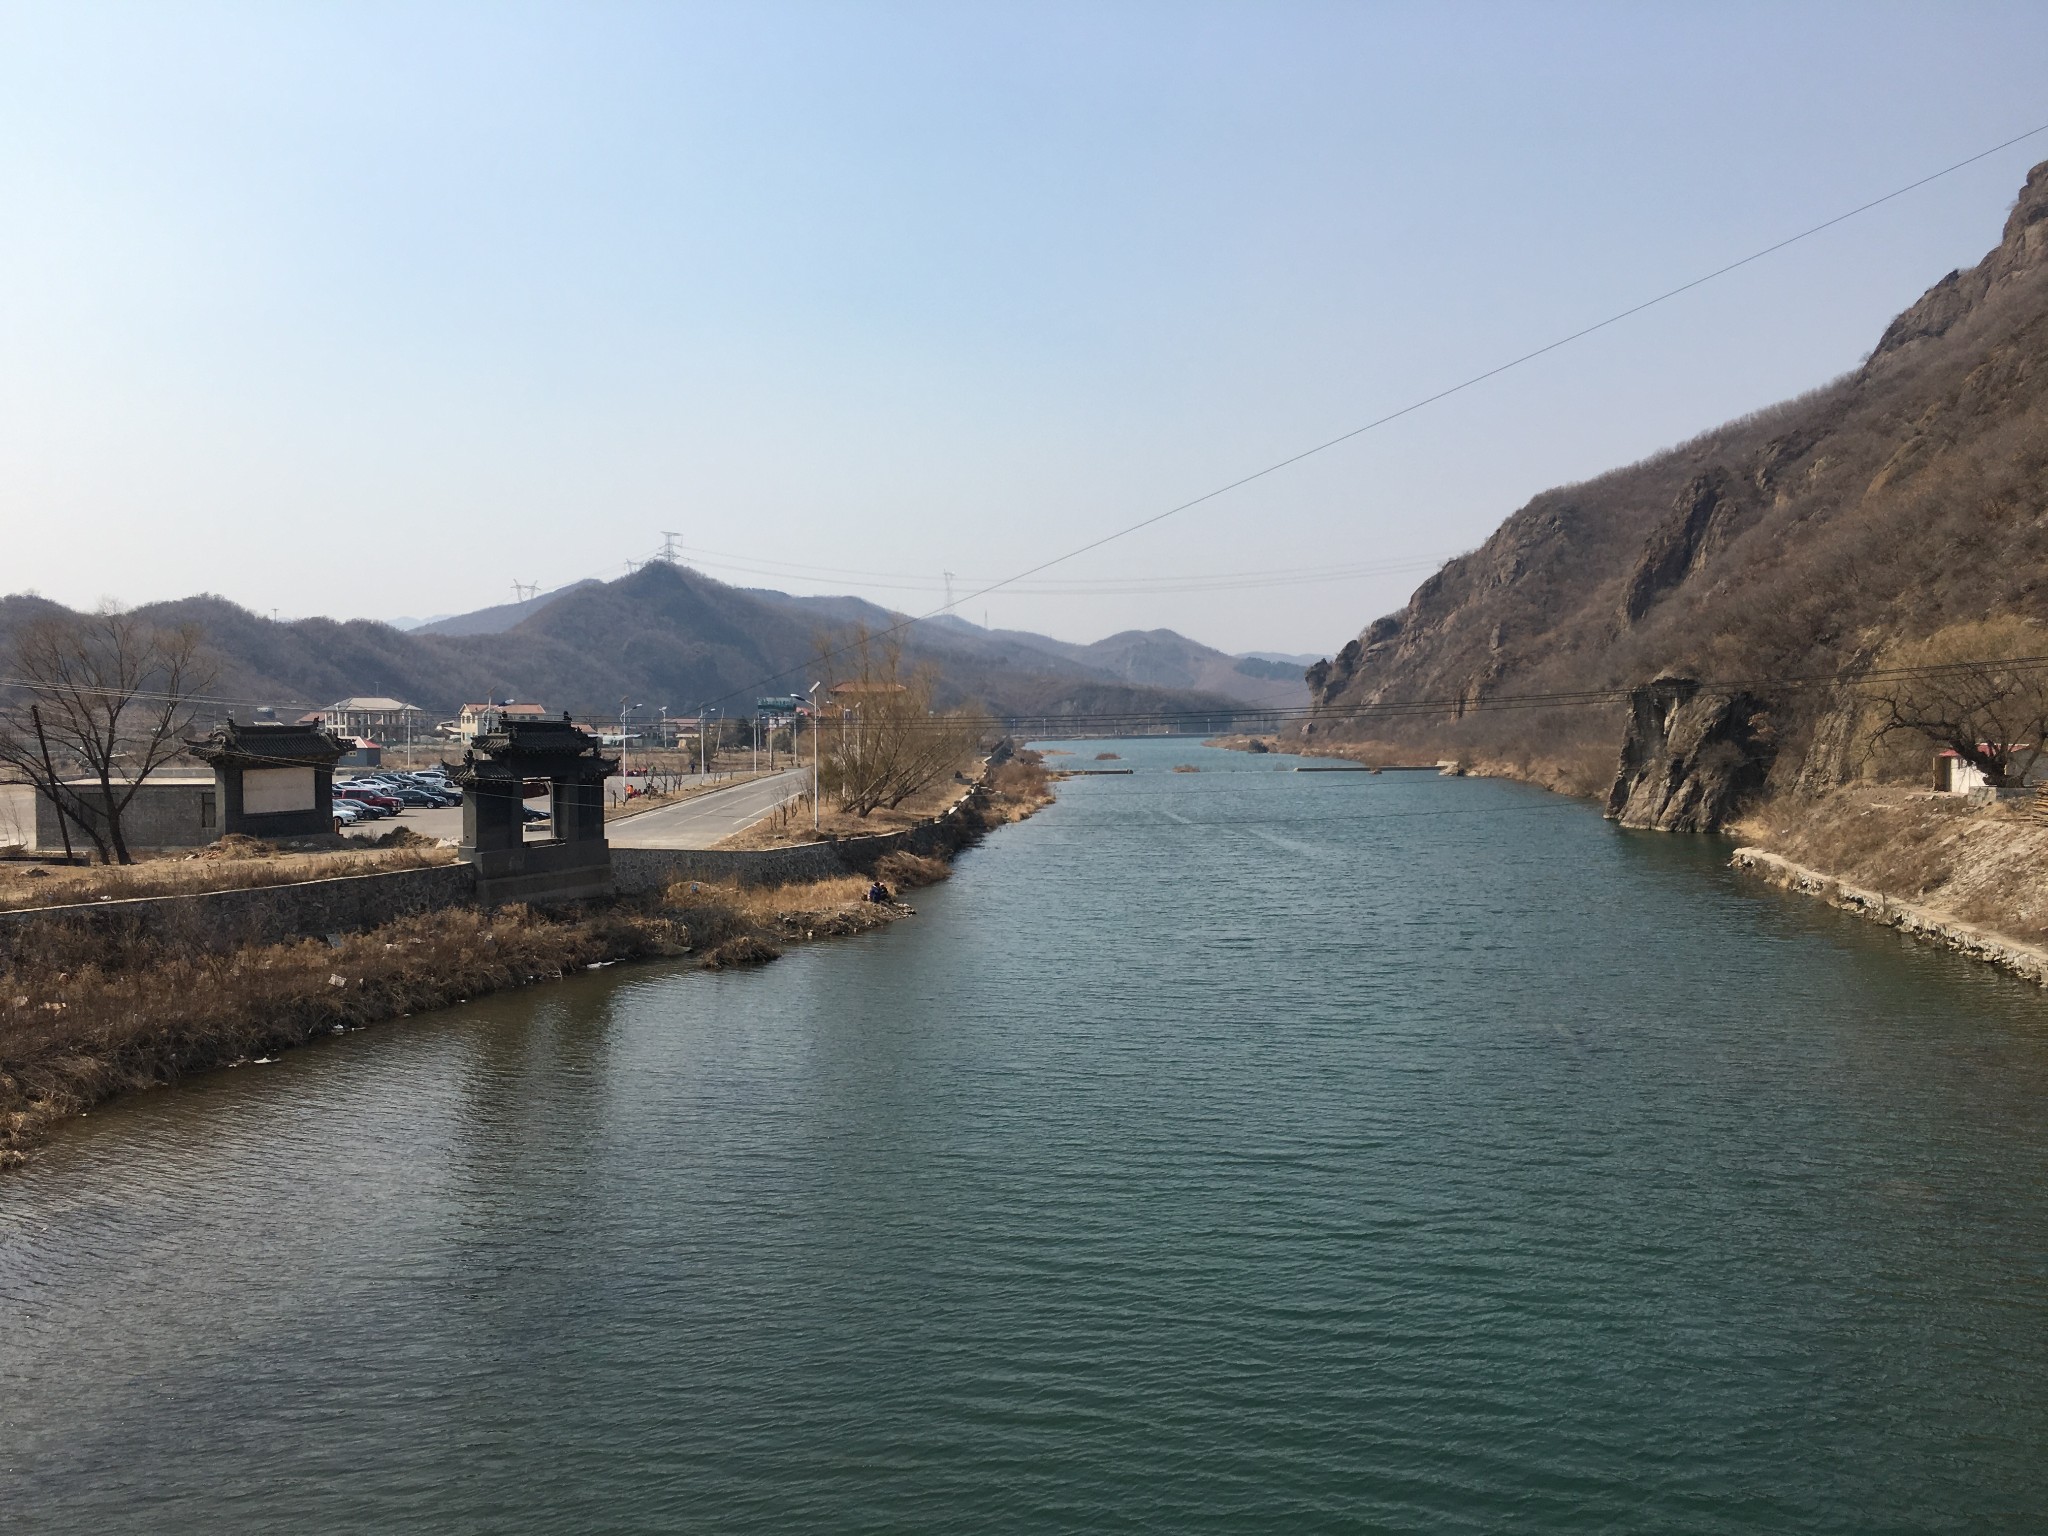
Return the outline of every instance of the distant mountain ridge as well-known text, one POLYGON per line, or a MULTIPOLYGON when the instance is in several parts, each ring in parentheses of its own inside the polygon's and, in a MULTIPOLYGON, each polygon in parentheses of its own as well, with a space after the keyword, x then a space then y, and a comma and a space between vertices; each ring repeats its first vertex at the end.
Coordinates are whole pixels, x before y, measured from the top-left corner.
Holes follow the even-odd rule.
POLYGON ((586 586, 602 584, 592 579, 586 579, 530 598, 455 615, 446 615, 408 627, 406 632, 418 634, 466 635, 504 633, 568 593, 586 586))
MULTIPOLYGON (((215 697, 306 709, 354 694, 404 698, 445 719, 466 702, 514 696, 595 718, 617 718, 622 704, 684 716, 717 701, 731 714, 750 710, 755 696, 803 690, 818 678, 817 652, 840 642, 858 625, 877 632, 900 622, 901 616, 855 597, 806 597, 734 587, 685 568, 655 563, 613 582, 583 582, 520 604, 499 605, 407 632, 370 620, 270 620, 212 594, 148 605, 139 611, 157 622, 199 624, 222 665, 215 697)), ((945 702, 974 701, 1000 714, 1063 716, 1189 711, 1225 713, 1277 699, 1274 680, 1238 670, 1237 660, 1166 631, 1117 636, 1088 648, 1019 632, 988 631, 961 621, 936 619, 903 631, 906 661, 938 667, 945 702)), ((36 596, 0 597, 0 641, 17 623, 60 607, 36 596)))

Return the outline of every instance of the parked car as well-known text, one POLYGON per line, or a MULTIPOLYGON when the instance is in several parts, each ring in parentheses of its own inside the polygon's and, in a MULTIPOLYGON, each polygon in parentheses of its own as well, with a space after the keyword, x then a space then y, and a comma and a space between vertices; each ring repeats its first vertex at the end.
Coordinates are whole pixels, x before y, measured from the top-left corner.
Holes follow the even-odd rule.
POLYGON ((360 776, 347 781, 347 788, 385 796, 400 802, 401 807, 438 808, 460 803, 459 793, 444 790, 432 783, 421 783, 415 775, 387 772, 360 776))
POLYGON ((395 797, 373 789, 360 787, 352 782, 346 785, 336 785, 334 789, 335 796, 371 806, 386 814, 396 814, 404 809, 403 802, 395 797))
POLYGON ((335 798, 331 804, 332 816, 337 825, 344 828, 356 825, 365 819, 363 806, 345 798, 335 798))
POLYGON ((524 821, 528 823, 548 821, 552 818, 549 810, 530 806, 522 806, 524 821))

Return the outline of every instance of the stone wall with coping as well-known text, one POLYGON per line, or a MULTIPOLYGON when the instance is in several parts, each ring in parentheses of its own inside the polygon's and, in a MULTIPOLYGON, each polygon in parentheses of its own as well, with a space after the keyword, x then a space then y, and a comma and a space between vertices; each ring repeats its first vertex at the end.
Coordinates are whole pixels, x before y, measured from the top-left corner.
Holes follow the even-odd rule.
MULTIPOLYGON (((465 863, 259 887, 0 912, 0 958, 14 954, 25 937, 56 925, 81 930, 108 946, 149 941, 215 951, 373 929, 399 918, 450 907, 479 905, 476 869, 465 863)), ((985 799, 973 787, 937 818, 901 831, 778 848, 747 850, 612 849, 610 853, 618 894, 652 894, 682 880, 760 886, 869 874, 893 851, 946 858, 988 831, 985 799)))
POLYGON ((150 941, 216 952, 329 934, 362 932, 406 916, 475 903, 475 875, 470 866, 458 864, 364 874, 279 885, 0 912, 0 955, 11 955, 32 933, 58 926, 84 932, 109 947, 150 941))

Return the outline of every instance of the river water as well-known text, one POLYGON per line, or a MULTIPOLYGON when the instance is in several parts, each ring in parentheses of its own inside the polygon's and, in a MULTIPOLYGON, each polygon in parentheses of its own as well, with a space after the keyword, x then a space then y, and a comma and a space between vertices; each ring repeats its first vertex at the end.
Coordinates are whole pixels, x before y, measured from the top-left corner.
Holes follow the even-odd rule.
POLYGON ((994 837, 887 933, 811 947, 752 974, 625 966, 360 1034, 113 1106, 67 1129, 26 1173, 0 1182, 0 1526, 45 1531, 1475 1531, 1919 1532, 2048 1529, 2048 1009, 2037 990, 1726 872, 1723 843, 1620 833, 1584 807, 1506 783, 1287 771, 1293 762, 1158 741, 1108 744, 1136 774, 1066 782, 1058 805, 994 837))

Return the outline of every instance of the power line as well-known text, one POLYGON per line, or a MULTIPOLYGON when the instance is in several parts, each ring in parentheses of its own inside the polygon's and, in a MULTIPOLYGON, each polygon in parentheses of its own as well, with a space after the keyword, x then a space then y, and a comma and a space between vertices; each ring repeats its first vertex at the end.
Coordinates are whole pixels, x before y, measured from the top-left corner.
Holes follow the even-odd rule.
MULTIPOLYGON (((1151 723, 1229 718, 1279 721, 1332 720, 1458 711, 1469 713, 1548 707, 1568 707, 1625 701, 1640 684, 1619 684, 1594 688, 1537 691, 1476 697, 1461 695, 1382 700, 1347 708, 1307 705, 1261 706, 1247 702, 1221 700, 1214 706, 1094 711, 1019 713, 999 717, 1002 722, 1066 724, 1109 721, 1151 723)), ((1940 679, 1990 669, 2027 673, 2048 670, 2048 653, 1903 667, 1871 667, 1847 676, 1840 673, 1785 674, 1726 679, 1691 679, 1702 693, 1766 692, 1820 688, 1856 689, 1892 681, 1940 679)), ((250 699, 69 683, 54 685, 29 678, 0 675, 0 687, 157 702, 222 705, 295 705, 303 701, 250 699)))
MULTIPOLYGON (((1447 556, 1431 555, 1393 561, 1260 571, 1204 573, 1191 575, 1084 578, 1011 585, 1005 589, 1016 594, 1100 597, 1233 590, 1342 582, 1437 567, 1447 556)), ((865 590, 946 593, 947 603, 939 612, 958 607, 966 599, 955 596, 957 584, 989 581, 987 577, 962 577, 948 571, 937 581, 916 574, 853 571, 736 556, 706 560, 700 557, 710 551, 688 551, 696 568, 770 578, 781 581, 806 581, 865 590)))
MULTIPOLYGON (((1490 380, 1799 243, 2047 131, 2046 122, 1651 297, 1568 334, 1326 440, 1260 468, 1202 494, 1124 526, 1012 575, 969 592, 959 600, 964 604, 1006 588, 1242 488, 1490 380)), ((948 611, 943 607, 903 620, 869 638, 882 638, 948 611)), ((721 697, 721 703, 797 670, 776 673, 721 697)), ((842 646, 819 657, 823 660, 846 653, 853 646, 842 646)))

